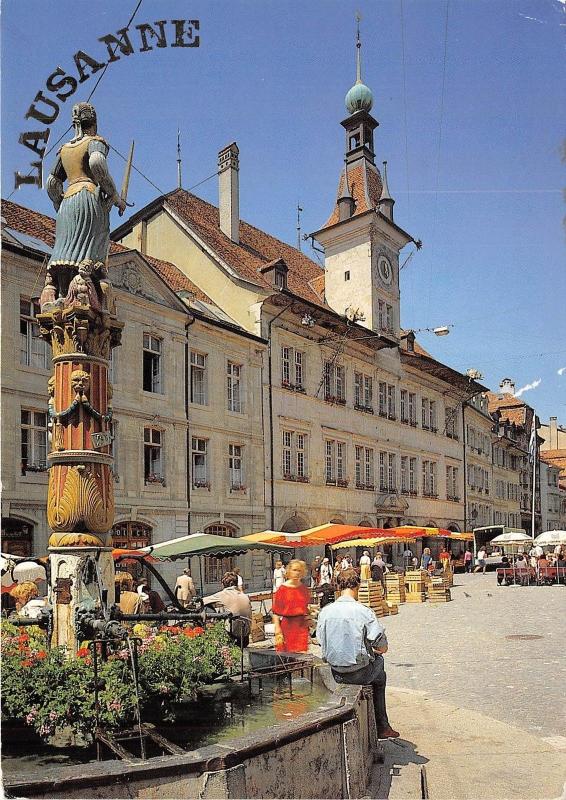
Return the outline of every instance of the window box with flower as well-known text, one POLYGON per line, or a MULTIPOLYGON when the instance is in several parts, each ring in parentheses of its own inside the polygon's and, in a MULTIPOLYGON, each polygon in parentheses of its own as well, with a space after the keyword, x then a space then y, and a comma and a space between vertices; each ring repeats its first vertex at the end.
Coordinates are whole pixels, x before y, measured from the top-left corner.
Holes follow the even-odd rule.
POLYGON ((247 492, 247 488, 245 485, 241 484, 232 484, 230 487, 230 492, 233 493, 245 493, 247 492))
POLYGON ((211 487, 211 485, 210 481, 206 480, 195 480, 192 485, 194 490, 195 489, 205 489, 209 491, 210 491, 211 487))
POLYGON ((165 487, 166 483, 164 475, 155 474, 149 474, 145 476, 145 484, 159 484, 165 487))
POLYGON ((343 488, 347 488, 349 484, 349 479, 347 478, 338 478, 336 481, 336 485, 339 487, 343 488))

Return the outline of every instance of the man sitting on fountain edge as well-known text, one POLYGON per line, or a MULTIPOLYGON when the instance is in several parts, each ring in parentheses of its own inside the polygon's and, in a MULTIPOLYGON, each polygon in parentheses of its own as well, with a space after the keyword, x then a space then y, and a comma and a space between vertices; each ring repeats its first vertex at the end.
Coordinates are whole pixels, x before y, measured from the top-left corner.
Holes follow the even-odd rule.
POLYGON ((385 631, 373 611, 357 601, 360 578, 353 570, 347 570, 338 576, 337 583, 341 596, 333 603, 323 608, 318 618, 316 636, 321 646, 322 656, 330 665, 334 679, 339 683, 359 685, 371 685, 373 690, 373 699, 378 737, 382 739, 399 737, 399 733, 391 727, 387 716, 385 696, 386 677, 383 656, 388 648, 385 631))

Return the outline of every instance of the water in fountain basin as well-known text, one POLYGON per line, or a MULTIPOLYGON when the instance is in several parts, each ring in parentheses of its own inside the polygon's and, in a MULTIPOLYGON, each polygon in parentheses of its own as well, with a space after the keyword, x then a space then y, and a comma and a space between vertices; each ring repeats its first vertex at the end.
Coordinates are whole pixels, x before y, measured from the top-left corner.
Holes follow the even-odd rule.
POLYGON ((264 680, 262 691, 258 689, 257 681, 254 681, 252 698, 246 690, 229 701, 187 704, 183 710, 182 721, 178 719, 170 724, 161 723, 157 725, 159 732, 172 741, 189 750, 198 748, 239 737, 263 729, 270 730, 275 724, 289 722, 307 713, 327 707, 330 697, 328 690, 322 686, 311 684, 309 679, 293 676, 292 693, 287 678, 264 680))
MULTIPOLYGON (((333 704, 330 693, 324 687, 310 683, 309 679, 293 676, 291 693, 288 678, 264 679, 261 692, 255 680, 251 698, 247 690, 247 683, 242 685, 242 691, 230 701, 216 702, 212 699, 186 704, 181 708, 178 720, 171 723, 163 723, 151 718, 159 733, 189 751, 222 741, 233 740, 252 732, 265 729, 267 735, 275 724, 289 722, 309 712, 329 708, 333 704)), ((58 749, 28 740, 13 741, 8 730, 2 725, 2 769, 6 780, 45 777, 59 767, 90 762, 96 759, 95 747, 58 749)))

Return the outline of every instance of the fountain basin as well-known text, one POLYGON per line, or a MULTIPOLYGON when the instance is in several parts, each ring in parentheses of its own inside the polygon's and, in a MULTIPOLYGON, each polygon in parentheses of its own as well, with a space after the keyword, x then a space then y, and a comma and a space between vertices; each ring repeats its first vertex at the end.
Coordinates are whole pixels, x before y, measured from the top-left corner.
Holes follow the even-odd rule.
POLYGON ((369 687, 336 686, 327 667, 320 667, 315 672, 317 681, 327 687, 329 693, 324 705, 290 721, 273 724, 238 737, 195 749, 182 755, 161 756, 143 761, 133 758, 131 762, 109 761, 61 767, 44 767, 41 777, 32 778, 19 769, 16 777, 3 776, 6 796, 53 798, 169 798, 174 797, 213 798, 309 798, 356 798, 364 795, 372 761, 379 756, 371 692, 369 687))

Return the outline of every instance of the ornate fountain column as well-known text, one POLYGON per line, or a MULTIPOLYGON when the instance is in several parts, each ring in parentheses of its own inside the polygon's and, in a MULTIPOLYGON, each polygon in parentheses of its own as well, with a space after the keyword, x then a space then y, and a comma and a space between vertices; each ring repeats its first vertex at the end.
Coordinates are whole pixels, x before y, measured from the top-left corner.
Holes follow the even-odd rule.
POLYGON ((110 350, 120 344, 123 323, 117 319, 107 269, 110 207, 117 205, 122 213, 126 206, 125 200, 118 196, 106 166, 107 144, 96 132, 96 114, 92 106, 82 102, 72 109, 76 136, 59 150, 59 158, 48 180, 47 190, 58 212, 55 243, 40 301, 41 312, 38 317, 42 336, 52 344, 53 374, 48 383, 49 399, 50 440, 47 515, 51 532, 49 543, 54 632, 53 645, 65 645, 74 653, 78 642, 76 626, 78 612, 85 611, 101 617, 114 599, 114 568, 111 550, 110 530, 114 520, 113 457, 111 450, 112 390, 108 377, 110 350), (63 181, 68 181, 67 191, 63 191, 63 181))

